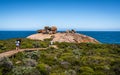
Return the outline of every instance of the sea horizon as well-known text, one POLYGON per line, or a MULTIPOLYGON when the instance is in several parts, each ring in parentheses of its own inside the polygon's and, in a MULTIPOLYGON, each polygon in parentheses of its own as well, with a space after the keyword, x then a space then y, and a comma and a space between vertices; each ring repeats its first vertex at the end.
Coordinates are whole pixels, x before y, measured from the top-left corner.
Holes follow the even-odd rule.
MULTIPOLYGON (((102 30, 104 31, 100 30, 75 30, 76 32, 81 31, 94 32, 120 32, 120 31, 116 30, 102 30)), ((36 30, 0 30, 1 31, 38 31, 36 30)), ((63 31, 67 31, 65 30, 58 30, 57 32, 63 31)))
MULTIPOLYGON (((76 31, 77 33, 86 35, 94 38, 102 43, 107 44, 120 44, 120 38, 117 36, 120 36, 120 31, 76 31)), ((30 35, 37 33, 37 31, 0 31, 0 36, 1 34, 0 39, 0 40, 4 40, 16 38, 25 38, 30 35)), ((60 32, 65 32, 63 31, 57 31, 60 32)))

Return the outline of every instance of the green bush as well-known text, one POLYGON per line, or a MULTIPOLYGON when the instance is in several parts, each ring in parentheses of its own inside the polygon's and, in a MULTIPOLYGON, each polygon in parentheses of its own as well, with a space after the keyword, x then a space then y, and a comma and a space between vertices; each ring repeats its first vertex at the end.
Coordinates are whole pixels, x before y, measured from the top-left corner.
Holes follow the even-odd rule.
POLYGON ((83 75, 87 75, 92 74, 90 75, 94 74, 94 70, 91 68, 87 66, 82 66, 84 67, 80 67, 80 74, 83 75))
POLYGON ((49 75, 49 72, 46 68, 46 64, 40 63, 42 64, 38 64, 36 67, 42 75, 49 75))
POLYGON ((34 60, 29 58, 27 59, 23 59, 23 65, 26 66, 35 67, 37 64, 36 60, 34 60))
POLYGON ((40 51, 35 51, 31 52, 26 52, 25 55, 26 58, 29 58, 37 60, 40 58, 40 51))
POLYGON ((117 60, 111 63, 111 67, 112 71, 116 74, 114 75, 119 75, 120 71, 120 59, 117 59, 117 60))
POLYGON ((77 75, 76 71, 71 69, 67 71, 65 71, 65 74, 67 75, 77 75))
POLYGON ((20 66, 16 66, 16 67, 12 69, 12 75, 41 75, 41 74, 36 68, 32 67, 26 67, 20 66))
POLYGON ((4 58, 0 58, 0 74, 5 75, 6 75, 10 72, 13 67, 13 64, 11 60, 10 62, 10 59, 6 57, 2 57, 4 58))

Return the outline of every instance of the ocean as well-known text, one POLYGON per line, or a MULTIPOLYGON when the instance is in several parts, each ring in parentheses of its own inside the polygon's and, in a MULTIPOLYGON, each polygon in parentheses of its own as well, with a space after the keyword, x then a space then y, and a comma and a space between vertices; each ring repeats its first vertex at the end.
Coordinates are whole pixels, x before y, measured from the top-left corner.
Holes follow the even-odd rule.
MULTIPOLYGON (((84 34, 92 37, 96 39, 102 43, 111 44, 120 44, 120 31, 77 31, 77 33, 84 34)), ((36 33, 36 31, 0 31, 0 40, 4 40, 14 38, 25 38, 30 35, 36 33)))

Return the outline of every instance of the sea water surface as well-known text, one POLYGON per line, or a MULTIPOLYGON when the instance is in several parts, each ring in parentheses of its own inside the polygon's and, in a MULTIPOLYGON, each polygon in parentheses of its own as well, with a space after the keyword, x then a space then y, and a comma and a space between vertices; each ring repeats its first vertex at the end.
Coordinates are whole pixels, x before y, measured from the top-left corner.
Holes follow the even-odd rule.
MULTIPOLYGON (((90 36, 94 38, 102 43, 115 44, 120 44, 120 31, 77 31, 77 33, 84 34, 90 36)), ((37 33, 35 32, 37 31, 0 31, 0 40, 4 40, 14 38, 25 38, 30 35, 33 34, 37 33)))

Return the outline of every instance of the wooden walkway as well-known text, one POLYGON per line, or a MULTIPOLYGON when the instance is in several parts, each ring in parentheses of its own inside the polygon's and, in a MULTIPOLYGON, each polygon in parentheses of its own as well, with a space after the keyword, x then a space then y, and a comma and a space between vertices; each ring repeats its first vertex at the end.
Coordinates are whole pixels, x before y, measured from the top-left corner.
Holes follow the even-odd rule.
POLYGON ((29 51, 40 50, 44 50, 48 48, 29 48, 27 49, 23 49, 15 50, 11 50, 6 52, 0 53, 0 58, 5 57, 9 57, 14 55, 18 53, 18 52, 29 51))

